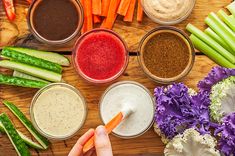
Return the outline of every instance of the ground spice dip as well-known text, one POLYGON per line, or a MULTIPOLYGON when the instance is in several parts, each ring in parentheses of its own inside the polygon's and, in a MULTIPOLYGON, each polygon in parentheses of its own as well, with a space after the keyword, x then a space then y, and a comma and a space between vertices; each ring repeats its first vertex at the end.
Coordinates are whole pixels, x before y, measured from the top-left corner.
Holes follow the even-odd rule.
POLYGON ((28 19, 28 24, 31 31, 35 37, 41 41, 46 43, 49 44, 59 44, 66 43, 72 40, 75 36, 79 34, 81 28, 83 23, 83 12, 81 4, 79 0, 35 0, 32 4, 29 10, 28 19))
POLYGON ((140 44, 139 49, 139 54, 138 59, 141 66, 146 75, 147 75, 151 78, 157 82, 162 83, 170 83, 178 80, 182 78, 188 74, 192 67, 194 62, 194 49, 191 42, 188 38, 186 34, 179 30, 173 27, 160 27, 155 29, 154 29, 145 35, 140 44))
POLYGON ((84 99, 80 92, 74 87, 64 83, 53 83, 38 91, 35 95, 32 101, 30 109, 30 115, 34 126, 41 134, 50 139, 63 140, 67 139, 71 137, 81 128, 84 123, 86 118, 87 112, 86 104, 84 99))
POLYGON ((75 68, 80 76, 90 82, 98 84, 103 83, 107 83, 112 81, 120 76, 125 70, 128 63, 128 53, 125 42, 121 39, 122 38, 111 30, 103 29, 95 29, 82 35, 78 40, 74 48, 73 53, 73 60, 75 68))

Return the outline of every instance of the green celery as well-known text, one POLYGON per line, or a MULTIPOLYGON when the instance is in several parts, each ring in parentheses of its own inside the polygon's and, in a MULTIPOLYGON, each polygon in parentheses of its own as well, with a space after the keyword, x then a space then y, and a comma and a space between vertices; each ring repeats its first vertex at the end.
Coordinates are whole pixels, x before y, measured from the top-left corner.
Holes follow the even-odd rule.
POLYGON ((230 46, 228 46, 228 44, 219 36, 210 28, 208 27, 209 28, 205 29, 204 33, 205 33, 213 39, 220 44, 226 49, 229 51, 234 53, 234 52, 230 46))
POLYGON ((206 34, 199 29, 194 26, 193 25, 189 23, 186 28, 187 30, 196 36, 201 40, 211 47, 215 50, 217 51, 228 60, 232 63, 234 64, 235 62, 235 56, 233 55, 219 44, 206 34))
POLYGON ((233 31, 224 23, 223 23, 215 13, 210 13, 208 17, 205 20, 206 24, 210 26, 210 28, 211 28, 226 42, 233 50, 234 52, 235 50, 235 35, 233 31))
POLYGON ((235 1, 233 2, 226 7, 235 18, 235 1))
POLYGON ((228 68, 235 68, 235 65, 230 62, 221 55, 216 51, 212 48, 202 41, 196 36, 192 34, 191 34, 190 38, 194 45, 196 49, 200 50, 202 52, 206 55, 211 59, 215 61, 215 62, 221 66, 228 68))
POLYGON ((235 33, 235 19, 230 17, 228 17, 230 16, 226 14, 228 13, 225 13, 222 9, 220 10, 219 10, 217 14, 218 14, 218 16, 232 29, 235 33))

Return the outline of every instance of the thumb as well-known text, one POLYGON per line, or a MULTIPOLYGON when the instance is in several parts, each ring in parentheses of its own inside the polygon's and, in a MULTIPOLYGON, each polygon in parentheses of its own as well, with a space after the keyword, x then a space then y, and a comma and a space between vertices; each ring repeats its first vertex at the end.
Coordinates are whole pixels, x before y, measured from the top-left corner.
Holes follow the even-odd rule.
POLYGON ((104 126, 98 126, 95 131, 95 145, 97 156, 113 156, 112 151, 112 149, 109 137, 108 136, 108 135, 104 126))

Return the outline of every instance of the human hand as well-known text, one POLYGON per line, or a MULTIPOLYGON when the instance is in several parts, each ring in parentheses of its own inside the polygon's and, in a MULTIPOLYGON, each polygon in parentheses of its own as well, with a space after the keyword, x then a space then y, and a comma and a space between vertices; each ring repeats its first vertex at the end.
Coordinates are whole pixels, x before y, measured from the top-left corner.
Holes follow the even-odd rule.
POLYGON ((68 156, 91 156, 95 155, 100 156, 113 156, 112 151, 112 149, 110 141, 108 135, 104 126, 98 126, 95 131, 92 129, 91 129, 82 136, 79 139, 70 152, 68 156), (95 151, 92 149, 86 153, 84 155, 83 151, 83 147, 85 144, 94 134, 95 151))

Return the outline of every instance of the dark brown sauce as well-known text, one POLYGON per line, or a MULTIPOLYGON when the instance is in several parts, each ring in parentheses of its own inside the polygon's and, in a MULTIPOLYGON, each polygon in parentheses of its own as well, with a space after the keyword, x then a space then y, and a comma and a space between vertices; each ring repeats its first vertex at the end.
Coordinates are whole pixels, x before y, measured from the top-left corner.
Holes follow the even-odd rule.
POLYGON ((184 39, 177 35, 169 32, 160 32, 150 37, 150 38, 146 43, 143 50, 143 56, 144 64, 151 74, 161 78, 171 78, 177 76, 182 73, 187 66, 189 62, 190 55, 190 51, 189 47, 184 39))
POLYGON ((74 3, 70 0, 42 0, 37 6, 34 11, 33 16, 33 24, 35 28, 39 35, 48 40, 62 40, 67 38, 73 34, 76 30, 78 26, 79 18, 78 12, 76 7, 74 3))

